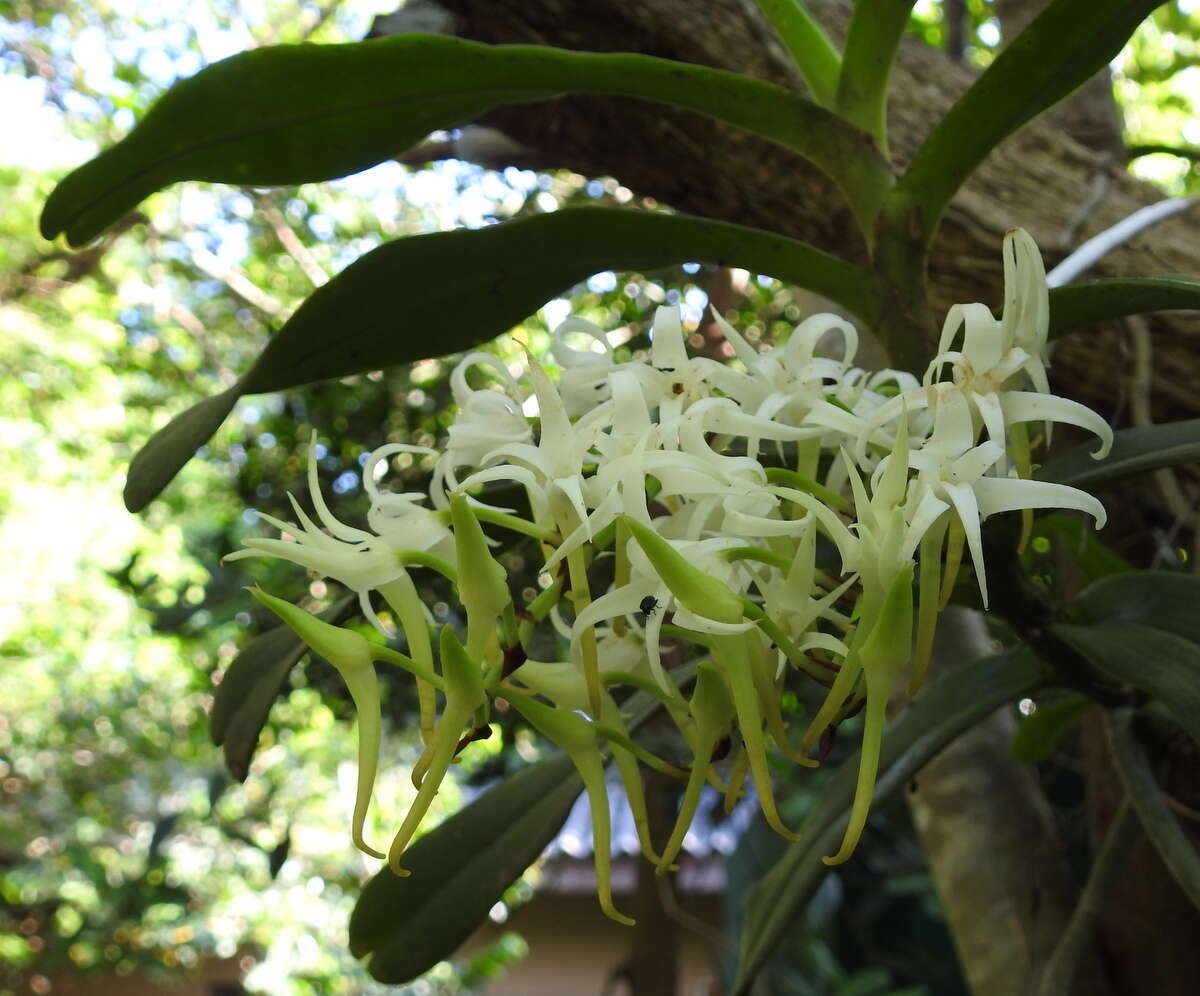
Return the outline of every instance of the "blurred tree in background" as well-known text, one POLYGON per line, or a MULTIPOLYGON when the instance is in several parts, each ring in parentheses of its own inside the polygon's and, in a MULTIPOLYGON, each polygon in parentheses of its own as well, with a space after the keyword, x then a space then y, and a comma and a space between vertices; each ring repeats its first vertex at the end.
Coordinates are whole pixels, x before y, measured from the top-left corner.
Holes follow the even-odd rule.
MULTIPOLYGON (((0 182, 7 195, 0 223, 0 407, 6 445, 0 453, 0 530, 9 563, 0 594, 0 994, 74 973, 149 971, 174 978, 211 957, 241 959, 248 986, 272 993, 379 992, 345 950, 345 919, 368 865, 343 839, 354 786, 349 706, 325 664, 293 669, 253 756, 229 757, 237 782, 209 743, 206 715, 225 665, 271 621, 241 590, 251 580, 319 607, 334 598, 322 581, 298 589, 296 573, 273 560, 222 568, 219 559, 262 530, 248 506, 289 518, 288 491, 308 506, 304 451, 317 429, 320 484, 345 522, 362 519, 361 459, 387 440, 433 445, 449 423, 448 363, 438 360, 246 400, 173 487, 136 519, 120 506, 122 479, 132 453, 168 415, 227 386, 304 296, 356 258, 395 235, 480 226, 580 202, 654 205, 669 195, 613 167, 595 168, 581 138, 565 135, 563 156, 538 146, 538 116, 529 114, 515 165, 466 161, 462 133, 434 136, 423 152, 332 184, 272 192, 187 183, 153 196, 117 231, 76 255, 37 238, 36 213, 60 174, 118 138, 173 81, 231 53, 266 44, 361 39, 383 2, 77 3, 3 0, 0 182)), ((885 898, 867 892, 850 869, 819 897, 792 950, 799 964, 777 966, 786 992, 885 992, 920 979, 935 993, 963 991, 907 810, 894 804, 864 848, 865 860, 888 876, 885 898), (924 936, 882 968, 878 942, 918 910, 924 936)), ((1198 17, 1183 0, 1158 9, 1113 68, 1133 170, 1175 195, 1196 190, 1198 17)), ((810 298, 754 273, 691 265, 651 275, 601 273, 524 324, 525 340, 544 350, 550 328, 569 312, 629 331, 628 350, 641 348, 656 305, 680 302, 701 336, 709 300, 764 343, 817 306, 810 298)), ((968 73, 987 63, 1004 38, 997 4, 918 2, 911 33, 949 52, 968 73)), ((512 729, 468 749, 459 775, 468 786, 493 776, 537 749, 512 729)), ((415 761, 414 702, 397 683, 387 703, 392 756, 415 761)), ((441 971, 428 983, 446 992, 469 986, 522 952, 516 941, 456 973, 441 971)), ((405 769, 394 766, 379 790, 378 826, 393 824, 414 794, 405 769)), ((467 29, 491 16, 485 4, 451 4, 467 29)), ((509 9, 494 17, 500 34, 507 22, 519 41, 525 26, 509 9)), ((756 874, 752 851, 741 851, 731 876, 756 874)), ((415 459, 405 471, 417 491, 430 468, 415 459)), ((454 793, 438 799, 434 822, 456 805, 454 793)), ((1080 785, 1058 772, 1063 797, 1078 795, 1080 785)), ((797 813, 809 804, 810 787, 792 799, 797 813)), ((515 356, 513 342, 490 347, 515 356)))

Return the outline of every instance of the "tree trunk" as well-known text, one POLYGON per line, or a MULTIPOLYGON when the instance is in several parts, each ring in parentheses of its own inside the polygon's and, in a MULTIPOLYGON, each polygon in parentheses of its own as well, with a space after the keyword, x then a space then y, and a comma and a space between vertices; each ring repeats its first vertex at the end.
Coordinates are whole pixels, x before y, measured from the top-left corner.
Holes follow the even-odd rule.
MULTIPOLYGON (((1041 970, 1051 956, 1079 897, 1050 809, 1031 766, 1016 763, 1008 751, 1015 726, 1011 708, 1004 707, 946 747, 910 784, 907 800, 930 863, 965 976, 974 996, 1025 996, 1036 991, 1041 970)), ((975 610, 949 606, 939 621, 930 678, 957 667, 973 667, 995 651, 982 615, 975 610)), ((1072 993, 1082 996, 1109 996, 1110 990, 1094 959, 1079 972, 1072 993)))

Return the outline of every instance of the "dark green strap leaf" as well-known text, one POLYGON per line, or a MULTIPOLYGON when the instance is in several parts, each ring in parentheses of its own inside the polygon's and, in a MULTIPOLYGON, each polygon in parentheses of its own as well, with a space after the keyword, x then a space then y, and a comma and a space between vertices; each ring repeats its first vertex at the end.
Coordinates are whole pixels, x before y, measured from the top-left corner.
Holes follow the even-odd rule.
POLYGON ((413 871, 403 879, 385 868, 367 883, 352 914, 349 927, 351 951, 359 958, 371 953, 370 974, 383 983, 403 983, 419 975, 449 955, 475 930, 504 892, 541 853, 562 824, 583 786, 568 757, 559 755, 534 764, 491 789, 413 844, 405 853, 405 865, 413 871))
POLYGON ((687 261, 726 263, 777 276, 838 301, 870 325, 882 304, 872 277, 862 270, 803 243, 756 229, 686 216, 600 208, 578 208, 474 230, 461 230, 395 240, 365 255, 311 295, 293 315, 235 387, 180 414, 152 438, 133 460, 125 490, 126 507, 137 512, 153 499, 218 427, 240 395, 273 391, 469 349, 512 327, 555 295, 601 270, 642 270, 687 261))
POLYGON ((1050 311, 1049 337, 1054 338, 1109 319, 1161 311, 1200 309, 1200 278, 1182 275, 1164 275, 1155 277, 1102 279, 1050 289, 1049 293, 1050 311))
POLYGON ((152 437, 133 458, 123 493, 124 504, 132 512, 140 511, 163 490, 195 452, 211 438, 231 411, 243 392, 237 384, 228 390, 197 403, 175 417, 152 437))
POLYGON ((884 155, 888 154, 887 99, 891 69, 900 40, 909 24, 909 14, 916 0, 859 0, 855 4, 847 34, 838 85, 835 109, 851 122, 873 136, 884 155))
POLYGON ((1131 710, 1119 710, 1108 716, 1108 737, 1112 755, 1122 784, 1143 828, 1177 883, 1196 907, 1200 909, 1200 854, 1168 806, 1165 795, 1158 785, 1145 752, 1135 738, 1131 728, 1131 710))
POLYGON ((999 55, 933 129, 890 196, 889 214, 913 229, 919 249, 929 246, 944 210, 959 187, 1005 137, 1074 91, 1114 58, 1143 19, 1164 0, 1054 0, 999 55))
MULTIPOLYGON (((126 138, 66 177, 50 195, 40 225, 47 239, 65 231, 72 246, 87 243, 151 193, 185 178, 263 187, 322 181, 358 172, 403 151, 433 130, 460 125, 497 106, 552 98, 572 91, 646 98, 693 110, 766 137, 810 159, 844 189, 860 217, 872 216, 892 182, 892 174, 867 136, 819 105, 773 84, 698 65, 628 53, 581 53, 540 46, 491 46, 443 36, 402 35, 349 44, 272 46, 258 49, 217 62, 171 88, 126 138)), ((675 156, 669 135, 664 135, 662 156, 675 156)))
POLYGON ((1055 634, 1086 657, 1098 668, 1119 681, 1138 689, 1155 699, 1192 738, 1200 744, 1200 646, 1180 636, 1145 625, 1133 623, 1115 623, 1095 626, 1059 625, 1052 628, 1055 634))
MULTIPOLYGON (((230 664, 216 688, 210 719, 210 734, 214 745, 222 746, 228 770, 237 781, 245 781, 251 758, 271 707, 285 686, 291 670, 309 649, 289 627, 277 626, 257 636, 246 645, 230 664)), ((341 598, 319 615, 325 621, 336 623, 346 619, 357 602, 353 595, 341 598)))
POLYGON ((1112 451, 1104 460, 1093 459, 1096 446, 1094 442, 1077 447, 1047 462, 1034 475, 1036 479, 1088 489, 1154 470, 1200 460, 1200 418, 1173 423, 1121 430, 1115 433, 1112 451))
MULTIPOLYGON (((1028 649, 1022 646, 951 672, 926 688, 885 734, 875 798, 878 803, 903 785, 949 742, 999 706, 1045 683, 1049 671, 1028 649)), ((800 829, 801 839, 789 846, 780 862, 751 890, 746 905, 738 976, 733 995, 749 993, 754 977, 828 870, 820 859, 838 845, 854 795, 858 764, 857 754, 839 767, 800 829)))
POLYGON ((1142 624, 1171 633, 1200 645, 1200 575, 1168 571, 1137 571, 1102 578, 1079 593, 1071 602, 1071 616, 1081 622, 1095 624, 1122 622, 1142 624))

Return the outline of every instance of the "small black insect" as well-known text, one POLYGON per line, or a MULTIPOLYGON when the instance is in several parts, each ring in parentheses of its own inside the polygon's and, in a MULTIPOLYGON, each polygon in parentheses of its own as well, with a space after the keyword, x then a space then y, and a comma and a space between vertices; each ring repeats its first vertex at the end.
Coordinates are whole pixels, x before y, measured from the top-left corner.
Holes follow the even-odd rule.
POLYGON ((648 616, 653 614, 657 609, 659 605, 658 599, 651 595, 647 595, 640 602, 639 607, 642 613, 648 616))

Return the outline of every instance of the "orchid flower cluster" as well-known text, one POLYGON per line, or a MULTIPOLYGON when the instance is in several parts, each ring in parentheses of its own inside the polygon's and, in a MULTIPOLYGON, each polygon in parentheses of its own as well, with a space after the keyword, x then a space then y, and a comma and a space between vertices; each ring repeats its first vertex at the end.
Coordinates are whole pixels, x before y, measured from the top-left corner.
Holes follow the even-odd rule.
POLYGON ((591 802, 599 900, 606 913, 626 923, 611 899, 609 810, 603 768, 610 757, 625 786, 645 854, 662 871, 672 868, 706 783, 716 786, 731 806, 751 781, 766 821, 784 837, 795 838, 777 811, 767 760, 770 744, 800 766, 817 766, 826 734, 860 708, 865 714, 857 794, 842 845, 827 863, 846 861, 864 829, 875 782, 887 703, 906 672, 915 691, 929 661, 936 616, 948 599, 966 549, 985 606, 989 601, 980 523, 998 512, 1051 507, 1082 510, 1104 526, 1104 507, 1082 490, 1032 480, 1031 428, 1069 422, 1099 436, 1098 459, 1111 448, 1112 430, 1087 407, 1050 394, 1045 371, 1049 300, 1041 258, 1030 236, 1016 229, 1004 241, 1005 303, 999 321, 982 303, 951 307, 936 354, 921 380, 906 371, 855 367, 858 338, 853 324, 829 313, 810 317, 776 349, 760 351, 715 313, 735 363, 689 354, 678 309, 658 308, 648 358, 618 361, 602 328, 574 317, 553 332, 557 383, 532 356, 521 380, 492 353, 465 355, 450 377, 458 413, 426 494, 387 492, 378 483, 394 455, 429 450, 393 442, 371 453, 362 478, 371 502, 367 530, 348 526, 330 514, 308 465, 316 522, 293 500, 297 524, 270 519, 281 539, 251 539, 232 558, 263 556, 289 560, 358 593, 364 615, 390 637, 371 600, 377 592, 401 628, 408 653, 388 649, 256 589, 255 595, 343 674, 359 714, 359 778, 352 837, 363 851, 381 857, 362 837, 379 757, 380 713, 376 660, 398 665, 417 679, 424 751, 412 775, 419 791, 389 850, 389 864, 402 875, 400 860, 458 750, 485 731, 494 702, 501 698, 572 757, 591 802), (660 699, 691 757, 665 761, 635 742, 612 691, 623 685, 660 699), (649 838, 640 764, 677 776, 684 784, 677 825, 660 851, 649 838), (529 598, 514 593, 492 547, 506 530, 540 551, 542 588, 529 598), (438 571, 453 585, 466 622, 436 633, 411 576, 416 569, 438 571), (780 699, 790 672, 801 672, 825 697, 797 739, 789 730, 780 699), (533 659, 533 635, 553 629, 558 635, 555 659, 533 659), (494 503, 498 484, 523 495, 522 511, 494 503), (832 338, 841 358, 824 355, 832 338))

